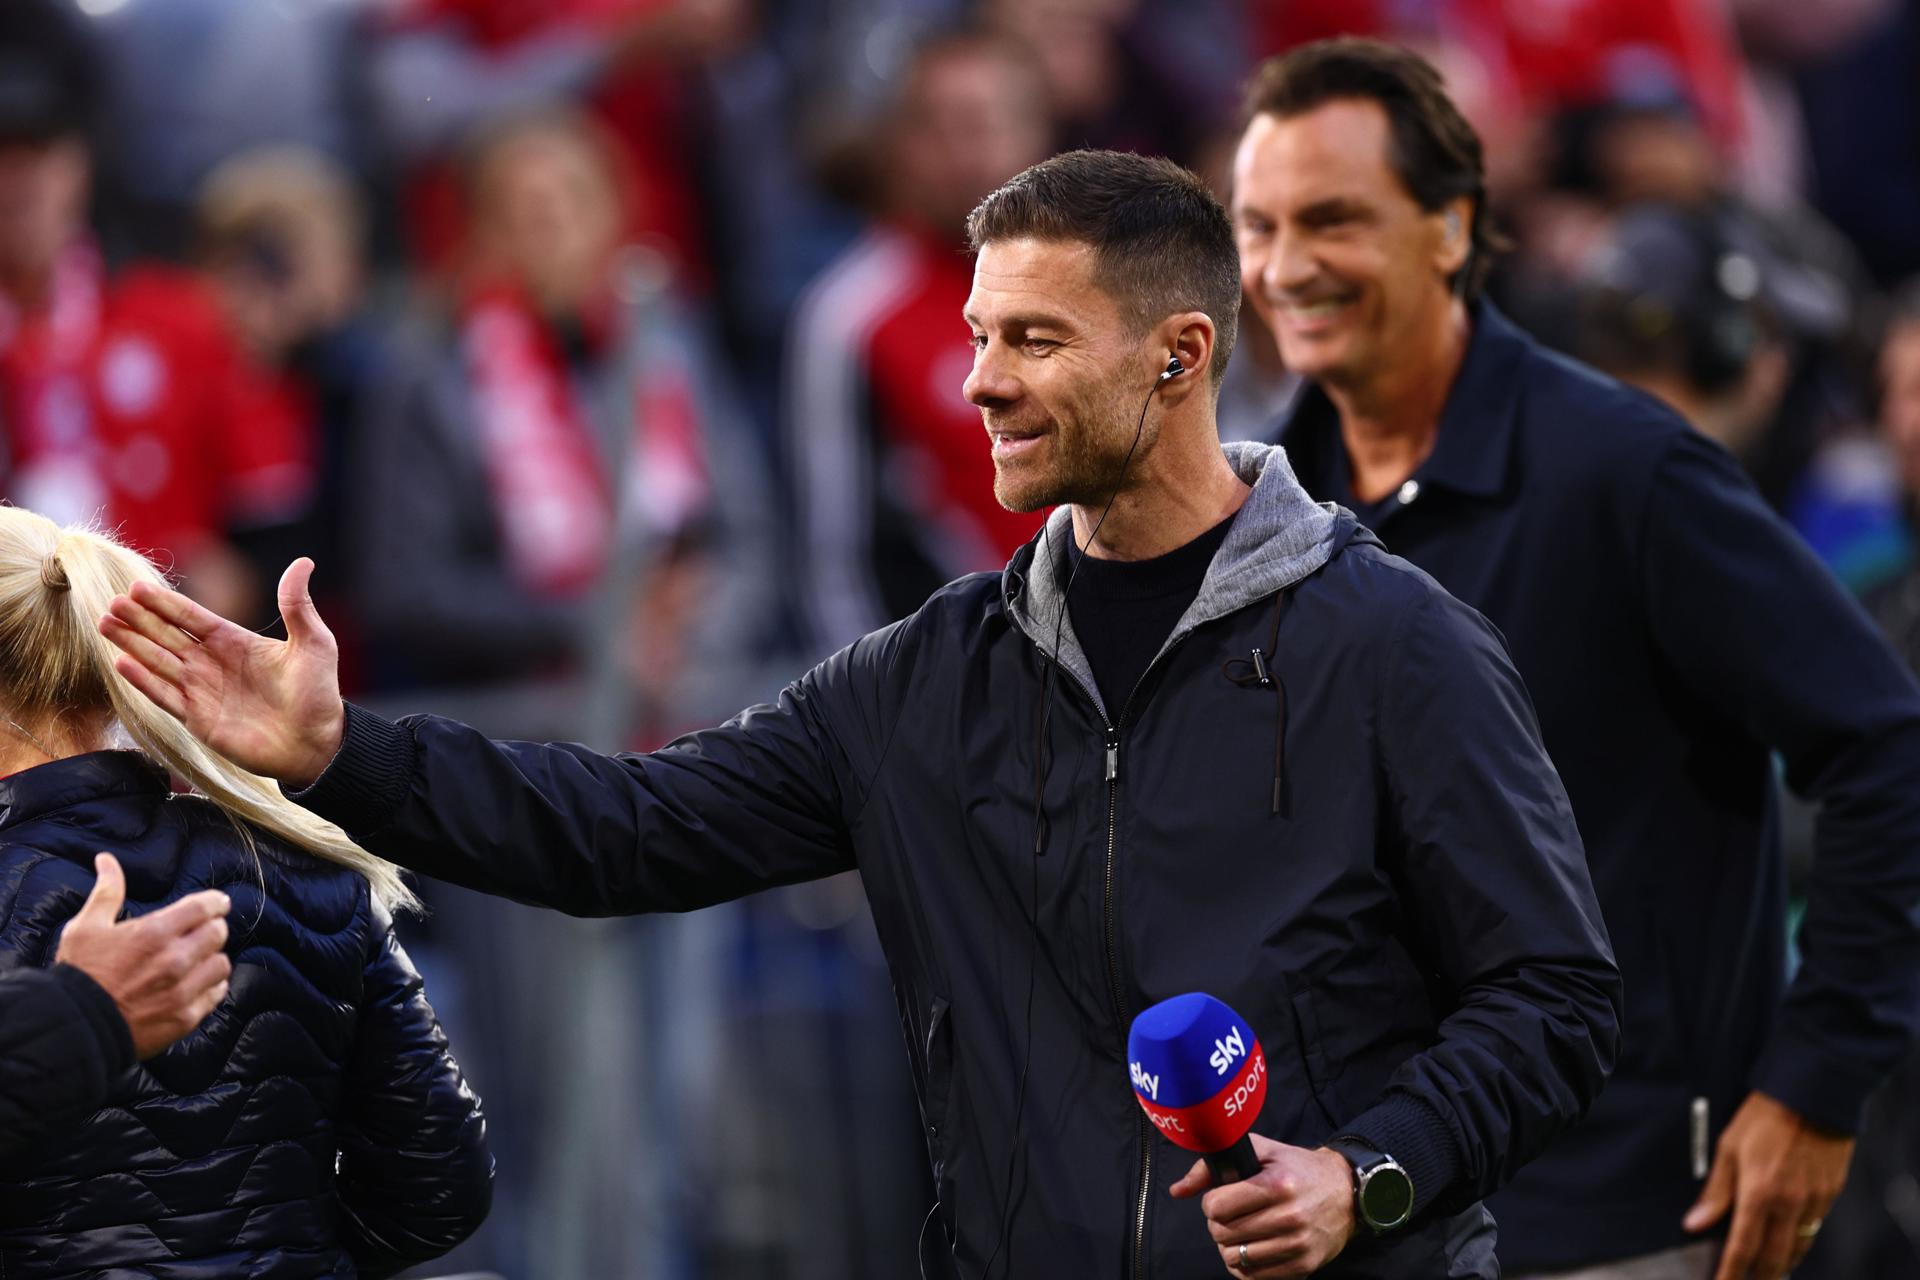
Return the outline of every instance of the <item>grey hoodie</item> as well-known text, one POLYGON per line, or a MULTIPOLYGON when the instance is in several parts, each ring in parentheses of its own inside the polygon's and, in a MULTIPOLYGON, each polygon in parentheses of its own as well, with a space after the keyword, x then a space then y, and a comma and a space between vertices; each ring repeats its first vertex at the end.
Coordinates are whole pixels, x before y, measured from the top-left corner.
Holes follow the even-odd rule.
MULTIPOLYGON (((1295 477, 1282 447, 1251 442, 1229 442, 1221 447, 1240 479, 1253 486, 1221 548, 1210 565, 1198 593, 1160 648, 1161 654, 1196 627, 1232 613, 1309 576, 1327 563, 1336 544, 1336 507, 1313 502, 1295 477)), ((1061 617, 1064 595, 1058 572, 1058 556, 1047 552, 1072 537, 1071 510, 1063 504, 1048 517, 1040 553, 1033 557, 1024 591, 1008 591, 1014 617, 1027 636, 1082 684, 1110 722, 1111 712, 1100 699, 1090 664, 1069 617, 1061 617), (1059 652, 1053 647, 1057 628, 1059 652)))

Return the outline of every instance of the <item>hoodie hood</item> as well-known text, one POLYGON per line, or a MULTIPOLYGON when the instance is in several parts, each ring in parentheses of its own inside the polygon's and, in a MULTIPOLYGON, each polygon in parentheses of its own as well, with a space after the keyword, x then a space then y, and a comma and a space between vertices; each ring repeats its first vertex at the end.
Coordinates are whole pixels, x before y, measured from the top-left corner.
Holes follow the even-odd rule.
MULTIPOLYGON (((1164 642, 1161 652, 1195 627, 1237 611, 1290 586, 1320 569, 1331 559, 1353 518, 1330 504, 1314 503, 1295 477, 1282 447, 1252 442, 1230 442, 1222 445, 1228 463, 1252 489, 1207 571, 1197 595, 1164 642)), ((1003 595, 1011 615, 1026 635, 1079 681, 1104 713, 1090 665, 1069 617, 1061 615, 1066 583, 1061 578, 1058 550, 1073 538, 1070 509, 1063 504, 1051 514, 1042 533, 1018 552, 1003 576, 1003 595), (1058 652, 1053 646, 1058 627, 1058 652)))

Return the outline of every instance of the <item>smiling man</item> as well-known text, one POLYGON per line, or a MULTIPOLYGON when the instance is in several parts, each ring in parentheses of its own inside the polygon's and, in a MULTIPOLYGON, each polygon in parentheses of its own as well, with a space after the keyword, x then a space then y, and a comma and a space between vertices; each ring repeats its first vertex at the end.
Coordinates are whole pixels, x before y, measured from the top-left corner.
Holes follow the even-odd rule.
POLYGON ((1767 510, 1730 456, 1658 402, 1538 346, 1478 295, 1491 258, 1480 143, 1430 66, 1409 51, 1368 40, 1303 45, 1257 73, 1235 168, 1234 208, 1245 290, 1274 332, 1286 365, 1313 381, 1281 435, 1308 491, 1339 503, 1500 628, 1539 708, 1546 742, 1570 792, 1627 986, 1629 1019, 1620 1068, 1594 1113, 1493 1201, 1507 1270, 1590 1280, 1776 1280, 1805 1254, 1844 1178, 1863 1100, 1906 1052, 1920 988, 1920 689, 1797 537, 1767 510), (1775 813, 1775 752, 1790 784, 1823 804, 1799 973, 1786 986, 1784 869, 1775 813))
POLYGON ((1000 501, 1022 510, 1064 504, 1002 572, 963 578, 796 680, 779 699, 649 755, 605 757, 576 746, 497 742, 433 716, 391 722, 339 702, 334 645, 306 595, 310 561, 290 568, 280 594, 290 640, 269 641, 159 590, 117 600, 101 629, 126 652, 121 669, 214 749, 283 783, 378 854, 442 879, 585 915, 681 910, 858 867, 894 978, 941 1205, 922 1238, 925 1275, 1189 1280, 1206 1275, 1494 1279, 1490 1222, 1478 1201, 1585 1110, 1611 1065, 1621 996, 1565 796, 1539 742, 1532 710, 1493 630, 1342 515, 1309 502, 1277 449, 1220 446, 1213 409, 1241 298, 1230 222, 1198 179, 1164 160, 1078 151, 1030 168, 986 199, 970 219, 978 266, 965 310, 976 356, 965 393, 982 410, 1000 501), (1152 1003, 1193 989, 1214 993, 1249 1020, 1274 1075, 1253 1134, 1263 1169, 1249 1182, 1208 1190, 1205 1170, 1164 1141, 1135 1102, 1124 1053, 1131 1017, 1152 1003))

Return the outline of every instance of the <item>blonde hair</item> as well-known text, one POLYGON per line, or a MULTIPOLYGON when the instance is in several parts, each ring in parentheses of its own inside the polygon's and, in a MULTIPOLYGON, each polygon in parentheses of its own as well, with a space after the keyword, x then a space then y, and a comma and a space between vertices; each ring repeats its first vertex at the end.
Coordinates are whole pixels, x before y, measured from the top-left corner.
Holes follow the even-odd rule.
POLYGON ((116 721, 136 747, 215 805, 236 826, 256 860, 259 856, 252 830, 260 829, 307 853, 351 869, 366 879, 376 900, 389 911, 417 910, 419 905, 396 866, 361 849, 338 828, 286 799, 272 781, 248 772, 201 744, 178 721, 137 691, 113 667, 117 651, 96 627, 114 597, 143 580, 165 589, 170 585, 152 563, 94 527, 62 526, 34 512, 0 504, 0 696, 12 718, 69 724, 81 717, 116 721))

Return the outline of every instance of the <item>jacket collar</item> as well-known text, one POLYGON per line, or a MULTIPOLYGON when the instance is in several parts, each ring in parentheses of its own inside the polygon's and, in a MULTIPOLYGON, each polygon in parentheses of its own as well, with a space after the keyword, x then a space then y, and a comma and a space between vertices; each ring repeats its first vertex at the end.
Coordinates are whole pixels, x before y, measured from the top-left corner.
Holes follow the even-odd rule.
MULTIPOLYGON (((1414 474, 1422 487, 1437 487, 1473 497, 1495 497, 1506 490, 1513 468, 1514 434, 1522 399, 1518 393, 1518 371, 1534 344, 1489 301, 1475 306, 1467 351, 1445 403, 1433 452, 1414 474)), ((1280 428, 1279 439, 1299 459, 1301 472, 1322 483, 1334 475, 1335 450, 1343 448, 1337 410, 1321 388, 1309 385, 1280 428)))
MULTIPOLYGON (((1328 562, 1343 534, 1340 515, 1333 506, 1313 503, 1294 475, 1283 448, 1248 442, 1232 442, 1221 445, 1228 461, 1252 490, 1208 569, 1197 596, 1170 633, 1161 652, 1195 627, 1243 608, 1310 575, 1328 562)), ((1073 536, 1070 509, 1062 505, 1051 514, 1043 531, 1018 551, 1002 579, 1003 602, 1019 627, 1040 649, 1074 675, 1105 713, 1088 660, 1063 606, 1065 584, 1059 579, 1060 553, 1073 536)))
POLYGON ((138 751, 107 750, 60 759, 0 779, 0 831, 59 810, 103 799, 145 795, 164 796, 171 790, 168 773, 138 751))

